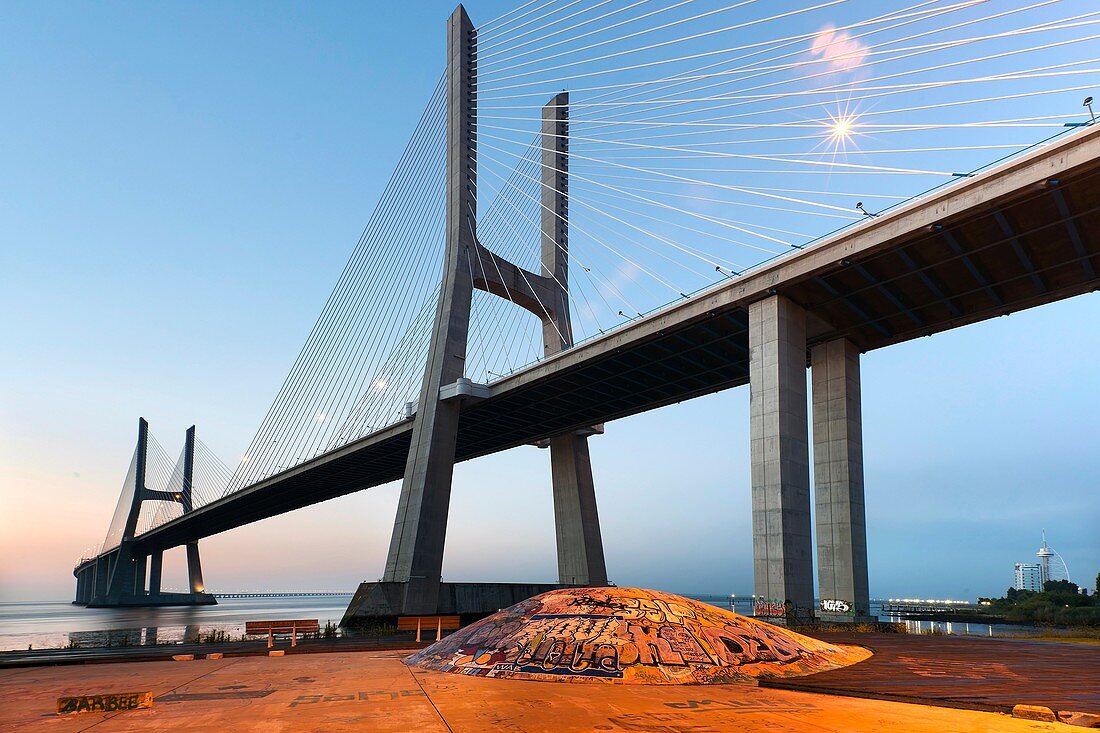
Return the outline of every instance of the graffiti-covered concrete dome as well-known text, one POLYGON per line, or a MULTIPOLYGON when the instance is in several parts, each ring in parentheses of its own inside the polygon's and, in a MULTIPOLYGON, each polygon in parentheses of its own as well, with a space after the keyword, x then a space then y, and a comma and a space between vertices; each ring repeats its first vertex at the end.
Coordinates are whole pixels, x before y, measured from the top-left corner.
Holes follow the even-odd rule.
POLYGON ((551 591, 528 599, 464 628, 408 658, 406 663, 428 669, 479 676, 562 681, 598 681, 634 684, 687 684, 740 682, 751 678, 799 676, 846 666, 866 659, 872 652, 860 647, 831 645, 792 631, 680 596, 651 590, 627 588, 577 588, 551 591))

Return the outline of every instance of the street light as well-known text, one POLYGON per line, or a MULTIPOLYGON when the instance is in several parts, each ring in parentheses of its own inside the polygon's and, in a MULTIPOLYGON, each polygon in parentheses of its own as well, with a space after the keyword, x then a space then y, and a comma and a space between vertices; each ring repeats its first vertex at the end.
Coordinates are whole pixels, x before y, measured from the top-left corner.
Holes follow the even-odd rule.
POLYGON ((862 202, 856 202, 855 208, 862 213, 865 217, 872 218, 876 217, 879 215, 874 213, 867 211, 864 207, 862 202))
POLYGON ((1093 96, 1089 96, 1084 99, 1083 104, 1089 111, 1092 123, 1096 123, 1096 116, 1092 108, 1093 96))

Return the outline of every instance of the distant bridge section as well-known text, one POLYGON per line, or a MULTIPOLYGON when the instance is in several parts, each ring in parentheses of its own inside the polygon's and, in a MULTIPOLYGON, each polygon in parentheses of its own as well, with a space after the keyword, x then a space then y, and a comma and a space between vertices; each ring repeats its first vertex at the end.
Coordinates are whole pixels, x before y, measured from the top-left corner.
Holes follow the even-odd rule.
POLYGON ((324 597, 347 596, 352 594, 348 592, 266 592, 250 593, 246 592, 232 593, 226 593, 216 592, 210 594, 219 599, 274 598, 324 597))

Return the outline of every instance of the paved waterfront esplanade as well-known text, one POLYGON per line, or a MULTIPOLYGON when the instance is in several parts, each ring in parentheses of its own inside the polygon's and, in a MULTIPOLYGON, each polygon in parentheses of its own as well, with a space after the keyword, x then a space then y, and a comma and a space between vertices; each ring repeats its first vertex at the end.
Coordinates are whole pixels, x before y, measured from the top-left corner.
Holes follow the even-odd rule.
MULTIPOLYGON (((348 616, 493 611, 553 585, 605 585, 607 581, 588 440, 612 420, 737 386, 749 384, 754 575, 758 615, 797 621, 819 616, 846 621, 869 615, 865 502, 889 487, 864 486, 860 375, 861 353, 1092 291, 1100 287, 1100 125, 1083 125, 1080 129, 649 314, 581 343, 574 343, 569 302, 569 93, 543 100, 540 175, 542 234, 529 245, 541 255, 542 274, 524 270, 480 242, 476 223, 478 174, 476 29, 461 6, 448 20, 446 242, 441 283, 419 397, 407 417, 231 492, 147 530, 134 533, 77 566, 77 602, 110 605, 158 602, 141 560, 185 544, 194 558, 190 603, 203 599, 197 540, 252 522, 392 481, 403 481, 382 580, 361 586, 348 616), (557 582, 515 584, 441 583, 453 464, 525 444, 549 446, 558 561, 557 582), (472 298, 476 289, 502 297, 542 321, 543 359, 487 385, 469 380, 465 364, 472 298), (811 500, 815 506, 817 547, 811 545, 811 500)), ((142 500, 178 501, 137 491, 130 509, 136 512, 142 500)), ((731 498, 724 510, 732 514, 750 510, 731 498)))

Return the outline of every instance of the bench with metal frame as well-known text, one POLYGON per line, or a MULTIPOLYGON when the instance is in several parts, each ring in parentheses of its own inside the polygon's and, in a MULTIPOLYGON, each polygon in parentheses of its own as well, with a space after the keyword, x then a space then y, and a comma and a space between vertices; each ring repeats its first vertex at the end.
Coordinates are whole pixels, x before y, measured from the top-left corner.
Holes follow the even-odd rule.
POLYGON ((250 621, 246 622, 245 635, 250 635, 268 634, 268 649, 274 647, 274 634, 291 634, 291 646, 295 648, 298 633, 316 633, 320 631, 319 622, 316 618, 312 620, 280 620, 250 621))
POLYGON ((421 634, 422 628, 430 628, 435 625, 436 631, 436 642, 441 639, 443 630, 453 631, 460 628, 460 617, 456 615, 450 616, 410 616, 398 617, 397 622, 398 631, 416 630, 416 641, 421 643, 421 634))

